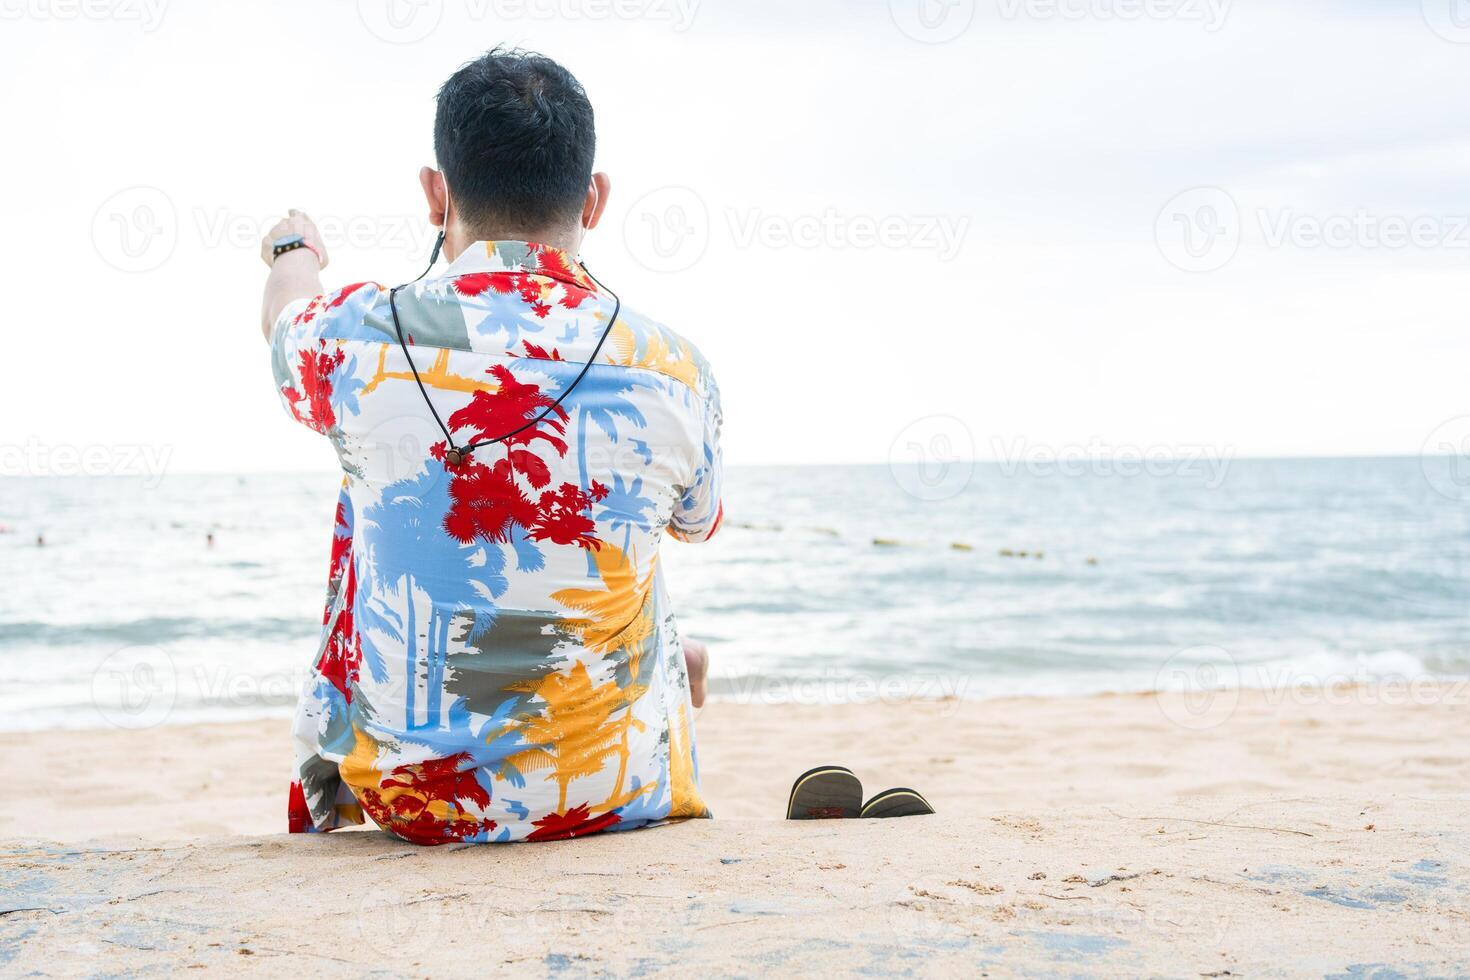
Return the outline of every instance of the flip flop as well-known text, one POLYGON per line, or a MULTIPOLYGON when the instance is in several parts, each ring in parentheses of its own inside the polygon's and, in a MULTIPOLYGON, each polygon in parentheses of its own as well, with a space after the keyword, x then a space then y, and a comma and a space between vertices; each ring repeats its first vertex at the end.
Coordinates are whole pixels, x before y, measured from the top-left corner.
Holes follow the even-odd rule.
POLYGON ((904 788, 895 788, 883 792, 873 797, 862 807, 859 815, 863 818, 885 818, 930 815, 936 813, 931 805, 915 790, 904 788))
POLYGON ((862 789, 860 781, 849 769, 838 766, 823 766, 810 770, 795 781, 789 798, 787 819, 799 820, 857 818, 860 814, 862 803, 862 789))

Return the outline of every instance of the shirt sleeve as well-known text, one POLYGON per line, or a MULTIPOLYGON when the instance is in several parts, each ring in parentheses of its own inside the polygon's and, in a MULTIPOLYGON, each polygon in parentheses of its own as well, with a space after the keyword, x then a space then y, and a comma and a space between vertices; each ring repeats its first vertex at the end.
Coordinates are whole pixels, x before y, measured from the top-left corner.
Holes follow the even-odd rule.
POLYGON ((685 542, 701 542, 710 539, 718 530, 722 521, 722 498, 723 464, 720 437, 722 415, 718 388, 711 378, 703 407, 703 444, 692 479, 677 503, 669 529, 672 537, 685 542))
POLYGON ((270 343, 276 390, 286 410, 296 421, 324 435, 336 428, 343 408, 350 408, 352 360, 342 348, 341 341, 363 337, 365 317, 383 293, 374 283, 359 283, 307 300, 296 300, 286 306, 273 324, 270 343))

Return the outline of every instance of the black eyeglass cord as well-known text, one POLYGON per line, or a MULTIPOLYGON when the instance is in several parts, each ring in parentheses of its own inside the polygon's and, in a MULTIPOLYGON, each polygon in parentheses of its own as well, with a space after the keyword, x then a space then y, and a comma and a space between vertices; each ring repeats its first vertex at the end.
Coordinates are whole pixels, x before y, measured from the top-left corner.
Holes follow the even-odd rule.
POLYGON ((457 468, 476 450, 501 443, 539 424, 561 406, 564 401, 585 378, 595 362, 620 314, 621 301, 619 296, 596 279, 582 262, 581 268, 598 288, 612 296, 615 301, 614 311, 595 348, 577 376, 547 408, 534 419, 519 427, 496 438, 457 446, 450 430, 436 409, 409 351, 396 306, 396 292, 424 279, 437 261, 442 250, 446 234, 441 231, 434 247, 428 266, 421 275, 409 283, 394 287, 390 292, 390 308, 398 341, 426 404, 445 437, 448 447, 445 456, 445 464, 457 468))

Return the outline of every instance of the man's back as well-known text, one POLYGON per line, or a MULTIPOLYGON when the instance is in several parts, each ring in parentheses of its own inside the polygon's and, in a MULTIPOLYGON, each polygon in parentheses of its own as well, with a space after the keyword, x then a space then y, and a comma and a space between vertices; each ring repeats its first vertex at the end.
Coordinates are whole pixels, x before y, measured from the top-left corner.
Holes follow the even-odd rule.
POLYGON ((331 438, 344 470, 323 646, 295 724, 300 770, 292 792, 292 830, 329 829, 369 817, 407 839, 419 841, 546 839, 708 814, 698 790, 688 688, 678 631, 658 573, 658 546, 664 530, 684 540, 704 540, 719 528, 719 401, 708 366, 692 345, 624 309, 608 331, 616 303, 562 250, 519 242, 480 243, 467 248, 445 275, 398 291, 395 301, 407 348, 399 346, 387 289, 366 283, 286 308, 271 334, 278 388, 294 418, 331 438), (537 423, 454 464, 451 448, 497 439, 539 418, 537 423), (573 385, 605 332, 606 341, 581 383, 573 385))

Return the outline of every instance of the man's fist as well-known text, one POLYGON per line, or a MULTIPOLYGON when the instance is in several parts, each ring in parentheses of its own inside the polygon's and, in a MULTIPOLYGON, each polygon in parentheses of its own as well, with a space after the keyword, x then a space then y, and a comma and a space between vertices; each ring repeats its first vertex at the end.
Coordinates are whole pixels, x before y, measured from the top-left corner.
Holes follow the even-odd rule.
POLYGON ((292 209, 288 212, 288 216, 273 226, 263 239, 261 247, 261 257, 268 266, 273 266, 275 261, 273 253, 274 243, 283 238, 295 235, 301 235, 309 247, 309 251, 315 254, 322 269, 326 268, 329 260, 318 229, 309 217, 299 210, 292 209))

